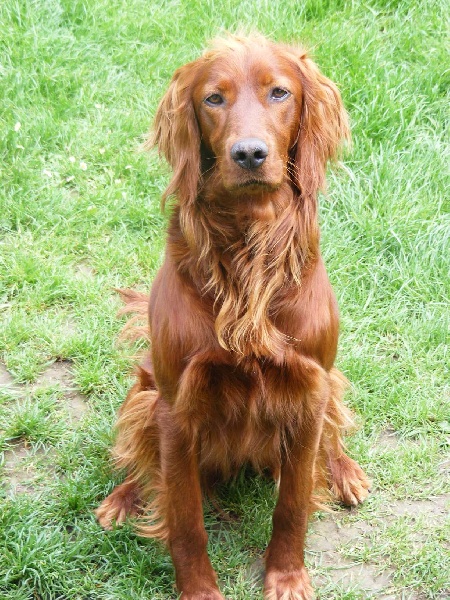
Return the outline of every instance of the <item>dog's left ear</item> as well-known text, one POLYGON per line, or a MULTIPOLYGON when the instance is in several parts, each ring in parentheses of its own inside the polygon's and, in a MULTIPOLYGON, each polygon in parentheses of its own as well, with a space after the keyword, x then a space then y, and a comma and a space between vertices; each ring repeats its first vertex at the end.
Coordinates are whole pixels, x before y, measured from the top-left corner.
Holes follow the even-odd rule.
POLYGON ((303 95, 298 139, 293 151, 292 159, 295 163, 296 183, 303 196, 316 197, 319 190, 324 187, 327 161, 336 159, 340 147, 345 140, 350 141, 350 133, 347 113, 344 108, 339 91, 334 83, 323 75, 315 64, 304 51, 297 51, 295 58, 296 66, 299 71, 303 95))

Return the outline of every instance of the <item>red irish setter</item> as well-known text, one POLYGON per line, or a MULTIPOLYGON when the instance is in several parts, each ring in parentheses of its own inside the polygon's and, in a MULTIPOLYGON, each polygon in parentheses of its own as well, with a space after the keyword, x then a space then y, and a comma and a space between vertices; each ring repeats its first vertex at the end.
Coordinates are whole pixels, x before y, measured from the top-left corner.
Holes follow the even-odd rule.
POLYGON ((304 564, 304 543, 309 512, 317 505, 316 489, 328 487, 335 499, 351 506, 365 500, 370 485, 359 465, 345 454, 341 435, 352 423, 351 415, 341 401, 345 380, 334 365, 338 335, 338 310, 319 250, 317 195, 324 183, 327 160, 334 158, 342 141, 349 137, 347 117, 337 87, 322 74, 303 50, 273 43, 256 35, 246 38, 232 36, 216 42, 203 56, 177 70, 156 112, 154 140, 174 171, 164 196, 177 199, 169 226, 165 260, 154 282, 150 298, 133 292, 123 292, 129 310, 148 314, 151 350, 138 368, 138 376, 121 409, 115 451, 118 466, 127 472, 126 480, 107 497, 95 513, 105 528, 123 521, 127 514, 141 514, 140 532, 166 541, 175 566, 177 586, 183 600, 224 600, 206 551, 207 537, 203 523, 202 498, 218 480, 228 479, 248 462, 257 470, 269 469, 280 488, 273 519, 273 533, 265 555, 265 599, 304 600, 312 598, 312 590, 304 564))

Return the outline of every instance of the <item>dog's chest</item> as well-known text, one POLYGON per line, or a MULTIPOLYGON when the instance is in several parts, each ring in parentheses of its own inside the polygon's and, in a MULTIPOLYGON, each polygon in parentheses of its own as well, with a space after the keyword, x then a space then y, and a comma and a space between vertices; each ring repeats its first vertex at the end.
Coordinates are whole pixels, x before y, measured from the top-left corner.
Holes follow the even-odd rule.
POLYGON ((278 469, 283 440, 285 436, 297 428, 301 419, 308 376, 297 364, 276 365, 266 360, 253 359, 244 364, 221 364, 204 361, 197 362, 188 375, 191 379, 189 388, 185 386, 184 390, 190 399, 185 408, 189 413, 189 419, 199 433, 201 446, 200 460, 205 470, 216 471, 226 478, 247 462, 260 470, 268 468, 274 472, 278 469))

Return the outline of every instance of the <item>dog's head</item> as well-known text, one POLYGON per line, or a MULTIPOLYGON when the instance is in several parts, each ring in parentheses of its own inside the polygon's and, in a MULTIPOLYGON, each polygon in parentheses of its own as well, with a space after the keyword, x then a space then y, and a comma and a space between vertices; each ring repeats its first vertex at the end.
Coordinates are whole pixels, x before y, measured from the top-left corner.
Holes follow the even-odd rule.
POLYGON ((342 140, 349 137, 348 121, 338 89, 331 81, 322 75, 316 66, 303 50, 273 43, 258 35, 245 38, 233 36, 218 41, 198 59, 180 68, 176 71, 156 113, 154 140, 173 168, 173 176, 164 197, 176 194, 180 204, 195 202, 203 174, 213 169, 227 193, 237 195, 275 191, 287 178, 302 195, 315 198, 319 188, 324 185, 326 162, 335 157, 342 140))

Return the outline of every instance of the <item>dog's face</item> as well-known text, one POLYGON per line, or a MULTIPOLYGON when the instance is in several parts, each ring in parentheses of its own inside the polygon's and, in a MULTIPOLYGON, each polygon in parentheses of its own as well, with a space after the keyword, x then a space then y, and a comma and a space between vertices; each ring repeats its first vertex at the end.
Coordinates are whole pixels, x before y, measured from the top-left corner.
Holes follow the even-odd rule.
POLYGON ((289 151, 295 143, 299 132, 302 101, 302 90, 299 77, 294 64, 280 53, 276 54, 268 48, 250 52, 244 45, 206 62, 198 76, 193 89, 194 108, 199 125, 204 151, 214 160, 225 190, 235 194, 246 193, 257 193, 263 190, 276 190, 287 176, 289 151))
POLYGON ((257 35, 247 38, 232 36, 218 42, 200 58, 179 68, 175 73, 156 113, 154 140, 173 168, 173 177, 162 199, 175 194, 181 207, 192 206, 198 200, 203 174, 214 173, 216 192, 219 181, 229 196, 276 191, 286 179, 298 190, 301 196, 315 200, 318 190, 324 183, 327 160, 334 158, 342 141, 349 138, 347 118, 338 90, 330 80, 323 76, 307 54, 299 48, 275 44, 257 35))

